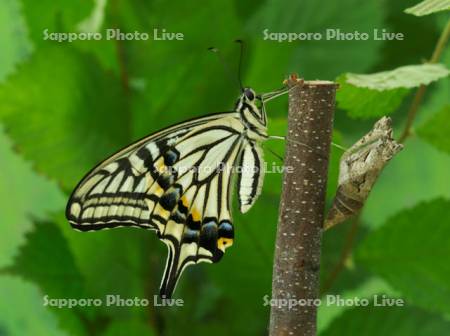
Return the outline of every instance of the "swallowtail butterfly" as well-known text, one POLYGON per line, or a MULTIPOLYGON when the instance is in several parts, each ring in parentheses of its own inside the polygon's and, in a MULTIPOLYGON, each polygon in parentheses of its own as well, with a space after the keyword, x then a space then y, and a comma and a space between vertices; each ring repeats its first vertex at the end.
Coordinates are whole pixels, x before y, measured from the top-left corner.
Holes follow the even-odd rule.
POLYGON ((263 154, 261 143, 268 138, 265 102, 287 92, 283 89, 258 96, 251 88, 244 88, 232 112, 212 114, 175 125, 148 136, 130 145, 99 164, 83 178, 71 195, 66 210, 66 216, 72 227, 78 230, 87 231, 124 226, 140 227, 155 230, 158 237, 169 247, 166 266, 160 288, 160 295, 170 299, 182 271, 189 265, 204 262, 219 262, 227 248, 233 244, 234 232, 231 213, 232 183, 233 177, 237 175, 237 189, 239 208, 242 213, 247 212, 260 194, 263 182, 263 154))

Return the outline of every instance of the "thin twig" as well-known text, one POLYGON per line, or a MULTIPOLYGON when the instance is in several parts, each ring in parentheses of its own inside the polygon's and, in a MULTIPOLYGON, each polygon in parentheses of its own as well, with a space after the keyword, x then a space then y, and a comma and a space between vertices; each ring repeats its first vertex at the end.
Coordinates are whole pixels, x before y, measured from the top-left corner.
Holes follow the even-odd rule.
MULTIPOLYGON (((411 135, 411 129, 417 114, 417 111, 423 99, 427 86, 421 84, 414 97, 407 115, 407 119, 405 127, 402 134, 399 139, 399 142, 402 143, 411 135)), ((450 19, 449 19, 436 45, 431 58, 428 63, 437 63, 439 60, 450 36, 450 19)))
POLYGON ((327 278, 324 282, 323 289, 322 287, 321 293, 326 293, 329 291, 341 272, 344 268, 346 262, 351 254, 354 244, 354 243, 358 230, 361 220, 361 211, 352 221, 351 227, 347 235, 345 243, 339 259, 337 263, 329 274, 327 278))
POLYGON ((449 19, 436 45, 429 63, 437 63, 439 60, 441 56, 450 37, 450 19, 449 19))

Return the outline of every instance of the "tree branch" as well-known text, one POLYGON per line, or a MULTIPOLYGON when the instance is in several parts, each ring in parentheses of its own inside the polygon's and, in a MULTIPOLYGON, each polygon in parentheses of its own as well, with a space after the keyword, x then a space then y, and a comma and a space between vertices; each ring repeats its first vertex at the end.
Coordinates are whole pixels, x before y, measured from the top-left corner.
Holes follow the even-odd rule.
MULTIPOLYGON (((289 105, 287 147, 285 164, 287 169, 284 175, 276 242, 272 289, 272 299, 278 300, 313 300, 318 299, 321 237, 324 213, 329 154, 337 84, 326 81, 309 81, 292 88, 289 95, 289 105)), ((280 305, 272 307, 270 321, 270 335, 316 335, 317 306, 311 305, 291 307, 280 305)), ((297 83, 292 77, 288 84, 292 86, 297 83)))

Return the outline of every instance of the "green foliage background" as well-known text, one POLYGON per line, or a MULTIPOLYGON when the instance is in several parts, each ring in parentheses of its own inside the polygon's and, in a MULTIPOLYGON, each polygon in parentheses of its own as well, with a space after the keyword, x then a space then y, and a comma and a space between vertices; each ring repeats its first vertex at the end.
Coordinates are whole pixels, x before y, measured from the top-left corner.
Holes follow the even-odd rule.
MULTIPOLYGON (((130 0, 37 1, 27 0, 0 0, 0 335, 184 335, 266 335, 270 307, 264 306, 263 296, 271 294, 272 262, 281 176, 268 174, 262 195, 252 210, 244 216, 235 211, 236 241, 220 264, 191 267, 185 273, 175 295, 184 299, 184 307, 84 307, 67 310, 43 306, 45 294, 52 298, 102 298, 111 293, 127 298, 152 298, 157 291, 167 252, 153 233, 134 229, 121 229, 84 234, 73 231, 64 218, 64 206, 71 189, 93 165, 135 139, 182 120, 232 108, 239 88, 229 81, 216 57, 205 50, 215 45, 234 68, 239 54, 233 39, 240 38, 246 41, 243 81, 260 92, 276 89, 290 72, 297 72, 306 79, 336 79, 341 85, 335 119, 335 142, 347 147, 366 132, 380 116, 391 114, 397 136, 403 129, 415 87, 430 83, 404 150, 384 170, 364 209, 355 247, 327 294, 372 299, 375 293, 406 300, 406 307, 319 307, 319 335, 446 335, 450 329, 450 240, 450 142, 450 82, 445 69, 450 63, 450 49, 447 45, 440 60, 444 69, 438 76, 422 70, 386 80, 390 89, 378 90, 350 81, 348 73, 368 74, 421 63, 430 57, 448 18, 448 11, 420 17, 403 13, 406 8, 415 5, 415 0, 384 1, 370 0, 237 1, 219 0, 206 3, 130 0), (108 28, 152 33, 155 27, 185 34, 185 41, 82 41, 60 43, 43 39, 43 31, 56 32, 103 31, 108 28), (405 34, 405 41, 310 41, 287 43, 263 40, 263 29, 273 32, 323 32, 328 28, 337 28, 344 32, 371 32, 375 27, 405 34)), ((321 279, 325 283, 337 263, 350 233, 350 222, 324 233, 321 279)), ((286 126, 287 102, 285 97, 268 105, 271 134, 283 135, 286 126)), ((340 150, 333 149, 327 202, 331 202, 336 187, 340 150)), ((271 149, 282 154, 283 143, 268 143, 271 149)), ((267 163, 281 163, 267 151, 267 163)))

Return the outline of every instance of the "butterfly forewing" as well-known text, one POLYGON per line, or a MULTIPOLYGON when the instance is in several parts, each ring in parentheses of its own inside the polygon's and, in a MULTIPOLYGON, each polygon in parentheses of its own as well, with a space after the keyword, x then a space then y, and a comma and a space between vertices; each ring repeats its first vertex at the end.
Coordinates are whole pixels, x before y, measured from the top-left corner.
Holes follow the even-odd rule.
MULTIPOLYGON (((193 120, 173 126, 142 139, 118 152, 97 166, 85 176, 75 189, 70 198, 66 210, 66 215, 69 221, 74 228, 84 231, 101 229, 107 227, 133 225, 144 223, 136 217, 136 221, 129 221, 119 215, 124 209, 118 209, 119 206, 123 206, 122 202, 146 205, 146 199, 152 200, 153 196, 147 193, 147 187, 153 180, 152 174, 155 168, 151 163, 160 156, 162 151, 168 146, 193 129, 214 120, 226 117, 230 113, 222 113, 193 120), (104 213, 103 209, 95 209, 97 205, 117 206, 104 213), (108 214, 113 215, 110 219, 108 214)), ((146 221, 144 225, 150 225, 146 221)))

